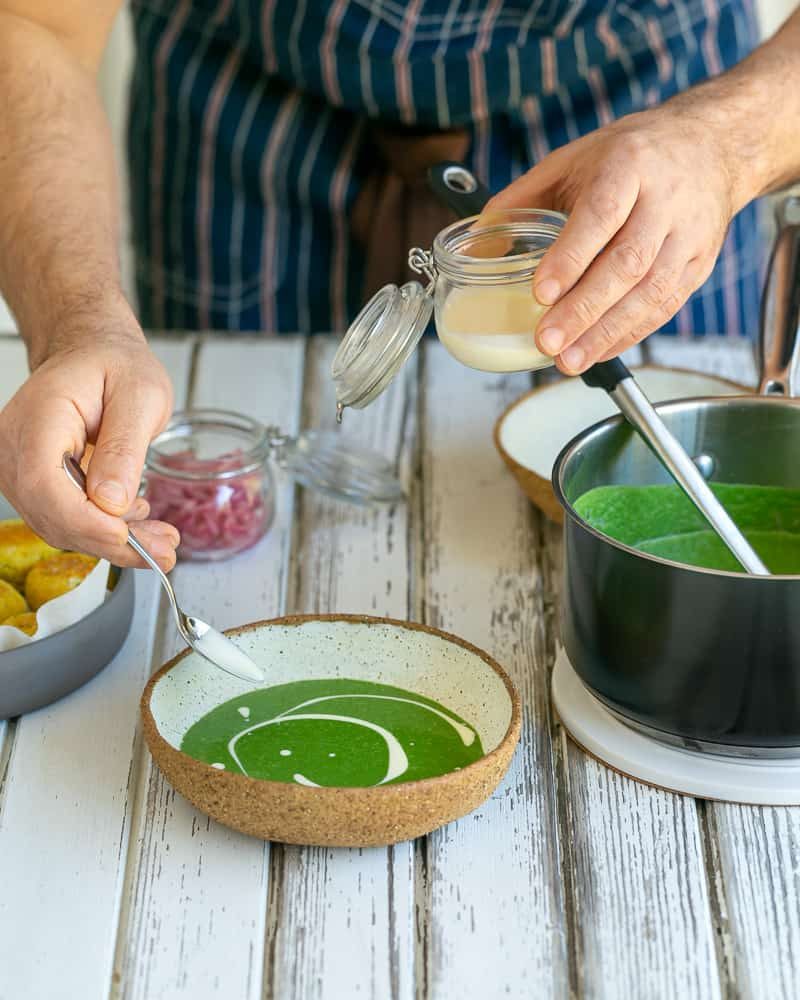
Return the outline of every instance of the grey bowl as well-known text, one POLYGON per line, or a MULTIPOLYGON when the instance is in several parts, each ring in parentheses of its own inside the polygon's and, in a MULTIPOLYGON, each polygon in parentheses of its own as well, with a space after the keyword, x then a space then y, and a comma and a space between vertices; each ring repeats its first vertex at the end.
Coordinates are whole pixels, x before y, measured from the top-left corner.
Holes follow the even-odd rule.
MULTIPOLYGON (((45 639, 11 650, 0 652, 0 719, 17 716, 51 704, 86 683, 109 664, 123 644, 130 629, 134 608, 135 585, 133 571, 111 568, 117 582, 113 591, 102 605, 81 621, 45 639)), ((4 498, 0 495, 0 519, 17 516, 4 498)))

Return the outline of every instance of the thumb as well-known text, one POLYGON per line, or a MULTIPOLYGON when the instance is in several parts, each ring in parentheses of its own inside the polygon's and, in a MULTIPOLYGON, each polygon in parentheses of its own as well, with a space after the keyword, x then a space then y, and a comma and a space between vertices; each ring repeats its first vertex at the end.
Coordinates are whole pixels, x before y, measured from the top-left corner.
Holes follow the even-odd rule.
POLYGON ((137 496, 148 446, 165 424, 171 408, 170 394, 166 388, 154 382, 133 382, 124 379, 107 393, 100 425, 87 473, 87 493, 94 503, 109 514, 123 516, 129 509, 137 496))

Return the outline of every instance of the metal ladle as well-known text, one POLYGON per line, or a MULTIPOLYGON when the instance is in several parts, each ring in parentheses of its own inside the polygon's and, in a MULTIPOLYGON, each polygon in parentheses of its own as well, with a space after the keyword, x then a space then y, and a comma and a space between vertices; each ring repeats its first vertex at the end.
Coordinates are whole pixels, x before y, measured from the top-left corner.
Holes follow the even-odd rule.
MULTIPOLYGON (((263 672, 244 651, 229 638, 209 624, 183 612, 179 605, 171 583, 156 561, 129 528, 127 543, 157 575, 168 597, 179 632, 192 649, 218 668, 243 680, 251 682, 262 682, 266 679, 263 672)), ((68 478, 87 495, 86 477, 77 461, 68 453, 63 458, 63 466, 68 478)))

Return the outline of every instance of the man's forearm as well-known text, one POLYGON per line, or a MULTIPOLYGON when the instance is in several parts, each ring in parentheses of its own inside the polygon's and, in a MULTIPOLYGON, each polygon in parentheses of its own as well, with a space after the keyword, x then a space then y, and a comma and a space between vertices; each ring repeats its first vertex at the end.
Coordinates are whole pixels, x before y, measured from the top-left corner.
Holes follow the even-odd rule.
POLYGON ((103 316, 109 332, 138 331, 135 320, 121 290, 118 256, 118 208, 112 144, 108 125, 96 90, 93 70, 55 33, 38 23, 0 11, 0 89, 3 111, 0 117, 0 289, 11 307, 28 346, 34 367, 63 339, 75 335, 89 317, 103 316))
POLYGON ((665 107, 677 110, 682 117, 694 118, 711 126, 724 144, 736 201, 733 210, 738 210, 750 200, 800 180, 800 9, 793 14, 776 34, 730 71, 672 99, 665 107))

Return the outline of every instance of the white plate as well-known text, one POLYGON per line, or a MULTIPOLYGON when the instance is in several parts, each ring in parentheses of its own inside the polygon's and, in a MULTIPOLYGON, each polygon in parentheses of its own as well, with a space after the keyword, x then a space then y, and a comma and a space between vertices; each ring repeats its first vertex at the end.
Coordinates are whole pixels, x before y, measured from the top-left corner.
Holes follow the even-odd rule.
MULTIPOLYGON (((528 393, 509 407, 500 418, 495 429, 495 438, 499 451, 516 476, 527 495, 551 517, 558 517, 558 507, 549 482, 555 460, 563 447, 574 437, 589 426, 619 412, 606 393, 598 389, 588 389, 580 379, 570 377, 528 393), (533 479, 526 482, 526 474, 533 479)), ((674 399, 741 394, 749 391, 744 387, 721 378, 684 370, 646 366, 632 370, 635 377, 652 402, 662 402, 674 399)))

